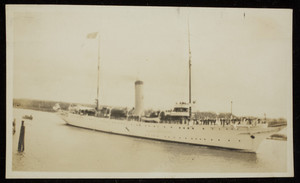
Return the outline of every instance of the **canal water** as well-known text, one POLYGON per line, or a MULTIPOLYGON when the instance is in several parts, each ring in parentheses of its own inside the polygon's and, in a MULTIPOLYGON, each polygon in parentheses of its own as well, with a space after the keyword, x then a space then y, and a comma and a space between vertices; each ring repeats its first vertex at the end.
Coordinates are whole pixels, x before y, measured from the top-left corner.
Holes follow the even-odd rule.
POLYGON ((265 139, 259 148, 257 153, 248 153, 225 149, 157 141, 144 139, 111 134, 69 126, 54 113, 20 109, 13 109, 13 115, 16 120, 16 132, 13 136, 12 147, 12 171, 49 172, 155 172, 206 173, 204 172, 215 173, 224 172, 229 173, 278 172, 287 172, 287 141, 265 139), (22 117, 25 115, 32 115, 34 120, 25 120, 25 150, 22 154, 17 151, 18 147, 18 141, 22 117))

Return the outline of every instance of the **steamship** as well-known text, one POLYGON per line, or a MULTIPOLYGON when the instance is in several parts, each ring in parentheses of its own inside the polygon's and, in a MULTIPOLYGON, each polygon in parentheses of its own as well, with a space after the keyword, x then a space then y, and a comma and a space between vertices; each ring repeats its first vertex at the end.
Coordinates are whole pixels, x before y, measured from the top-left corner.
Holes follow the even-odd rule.
MULTIPOLYGON (((262 141, 273 134, 281 130, 285 126, 272 127, 268 127, 266 121, 249 121, 243 120, 237 121, 232 118, 228 119, 202 120, 196 119, 192 114, 191 89, 191 62, 190 39, 188 34, 189 48, 189 102, 185 102, 177 103, 171 111, 157 111, 145 117, 143 107, 143 81, 139 80, 135 82, 135 107, 132 109, 120 109, 107 106, 101 106, 99 103, 99 82, 98 83, 96 105, 95 109, 77 106, 70 106, 68 112, 60 112, 61 118, 65 121, 67 125, 89 129, 116 134, 171 142, 218 147, 230 149, 240 150, 248 152, 256 152, 262 141)), ((98 81, 99 81, 100 63, 99 55, 98 58, 98 81)))

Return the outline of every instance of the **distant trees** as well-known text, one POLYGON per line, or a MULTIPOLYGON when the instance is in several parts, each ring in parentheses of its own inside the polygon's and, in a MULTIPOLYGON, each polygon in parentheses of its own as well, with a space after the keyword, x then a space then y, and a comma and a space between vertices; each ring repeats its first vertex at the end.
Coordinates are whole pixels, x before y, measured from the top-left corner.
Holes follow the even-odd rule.
POLYGON ((144 111, 144 115, 150 117, 151 114, 157 111, 153 110, 154 109, 147 109, 145 110, 144 111))
POLYGON ((233 115, 230 113, 220 113, 218 116, 218 118, 231 118, 231 114, 232 116, 233 118, 237 118, 235 117, 237 116, 233 115))
MULTIPOLYGON (((231 114, 232 113, 221 113, 217 114, 216 112, 204 112, 196 111, 195 113, 194 111, 195 118, 198 119, 203 119, 207 118, 211 119, 220 118, 231 118, 231 114)), ((232 115, 233 117, 237 117, 233 115, 232 115)))
MULTIPOLYGON (((44 111, 52 112, 56 111, 52 108, 57 104, 59 104, 60 108, 60 109, 64 110, 68 110, 68 107, 72 104, 67 102, 48 101, 41 100, 23 99, 13 99, 13 107, 28 109, 30 109, 44 111)), ((94 105, 84 105, 90 107, 94 107, 94 105)))
POLYGON ((195 113, 194 111, 195 118, 198 119, 210 118, 213 119, 217 117, 217 113, 213 112, 202 112, 196 111, 195 113))
POLYGON ((283 118, 279 118, 277 119, 268 119, 267 121, 270 127, 271 126, 276 126, 287 125, 287 120, 283 118))
POLYGON ((125 109, 111 109, 111 115, 110 113, 111 118, 117 119, 124 118, 124 120, 127 116, 127 110, 125 109))

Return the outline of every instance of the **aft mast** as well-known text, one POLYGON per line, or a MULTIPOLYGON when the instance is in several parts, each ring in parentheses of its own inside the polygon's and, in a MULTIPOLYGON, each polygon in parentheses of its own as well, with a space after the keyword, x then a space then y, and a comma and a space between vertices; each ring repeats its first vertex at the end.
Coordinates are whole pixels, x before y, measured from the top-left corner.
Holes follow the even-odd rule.
POLYGON ((189 21, 189 17, 188 20, 188 36, 189 52, 189 119, 191 119, 192 114, 192 110, 191 103, 192 105, 191 98, 191 56, 190 41, 190 34, 189 21))
POLYGON ((96 110, 99 110, 100 108, 100 104, 99 100, 100 94, 100 88, 99 90, 100 84, 100 36, 98 36, 98 58, 97 56, 98 60, 98 64, 97 69, 98 74, 97 81, 97 93, 96 106, 96 110))

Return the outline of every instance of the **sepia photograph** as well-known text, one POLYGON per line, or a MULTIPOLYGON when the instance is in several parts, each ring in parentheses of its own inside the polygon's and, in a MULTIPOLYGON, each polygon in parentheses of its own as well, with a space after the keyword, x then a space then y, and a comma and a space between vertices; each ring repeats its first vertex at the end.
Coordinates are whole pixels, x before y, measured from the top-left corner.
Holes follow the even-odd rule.
POLYGON ((6 92, 6 178, 216 178, 239 177, 294 177, 293 148, 292 87, 292 21, 293 13, 292 9, 174 7, 122 6, 51 5, 6 5, 6 63, 7 79, 6 92))

